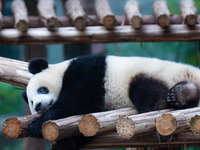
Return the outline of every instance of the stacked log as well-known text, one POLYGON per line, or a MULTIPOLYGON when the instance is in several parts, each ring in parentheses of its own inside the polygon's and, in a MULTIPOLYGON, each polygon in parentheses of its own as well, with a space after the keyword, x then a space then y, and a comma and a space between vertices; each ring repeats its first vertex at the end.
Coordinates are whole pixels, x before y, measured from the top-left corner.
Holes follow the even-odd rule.
POLYGON ((3 21, 2 8, 3 6, 1 5, 3 5, 1 0, 0 1, 0 30, 3 26, 3 21))
POLYGON ((80 0, 67 0, 65 3, 65 7, 67 16, 71 19, 75 27, 79 30, 84 30, 87 24, 86 15, 80 0))
POLYGON ((13 0, 12 3, 12 5, 11 6, 14 17, 15 22, 15 26, 18 30, 23 32, 27 31, 27 30, 29 26, 28 13, 27 9, 25 5, 25 2, 22 0, 13 0))

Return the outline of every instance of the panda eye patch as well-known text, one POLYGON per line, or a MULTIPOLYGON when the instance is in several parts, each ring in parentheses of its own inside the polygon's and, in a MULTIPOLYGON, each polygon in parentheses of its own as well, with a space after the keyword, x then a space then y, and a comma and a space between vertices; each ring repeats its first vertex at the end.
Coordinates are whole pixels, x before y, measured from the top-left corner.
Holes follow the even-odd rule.
POLYGON ((38 87, 37 93, 40 94, 48 94, 49 92, 49 90, 45 87, 40 87, 39 89, 38 87))

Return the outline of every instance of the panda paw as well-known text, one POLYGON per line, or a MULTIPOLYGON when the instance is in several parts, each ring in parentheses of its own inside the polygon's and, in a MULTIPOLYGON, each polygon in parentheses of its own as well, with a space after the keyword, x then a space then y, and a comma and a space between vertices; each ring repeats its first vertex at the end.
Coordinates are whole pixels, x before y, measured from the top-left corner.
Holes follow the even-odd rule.
POLYGON ((171 107, 176 108, 181 108, 182 106, 179 101, 178 97, 176 93, 176 89, 175 88, 171 88, 173 89, 170 89, 167 95, 167 98, 166 99, 168 103, 169 103, 171 107))
POLYGON ((42 138, 42 134, 41 129, 42 131, 42 126, 43 122, 41 118, 36 118, 32 120, 28 130, 30 131, 28 132, 32 135, 31 136, 38 138, 42 138))

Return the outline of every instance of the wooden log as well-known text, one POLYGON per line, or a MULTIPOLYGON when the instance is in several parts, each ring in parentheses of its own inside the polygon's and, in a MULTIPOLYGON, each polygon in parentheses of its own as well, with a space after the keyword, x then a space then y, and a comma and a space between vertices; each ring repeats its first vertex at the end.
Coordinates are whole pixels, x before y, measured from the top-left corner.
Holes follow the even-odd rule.
POLYGON ((158 25, 159 25, 164 28, 168 27, 170 23, 170 13, 167 2, 164 0, 155 0, 154 4, 153 5, 153 10, 155 17, 156 15, 158 25))
POLYGON ((137 29, 141 28, 142 20, 142 15, 140 10, 140 6, 137 0, 128 0, 125 5, 125 13, 129 21, 129 24, 133 26, 132 27, 137 29))
POLYGON ((89 114, 88 114, 81 118, 81 120, 79 124, 79 129, 82 134, 87 137, 93 136, 101 134, 106 133, 113 131, 115 131, 116 126, 117 122, 121 115, 125 115, 127 116, 132 115, 138 113, 137 110, 136 110, 132 108, 126 108, 122 109, 116 110, 104 112, 89 114))
POLYGON ((30 136, 28 132, 28 128, 32 119, 33 119, 40 116, 40 114, 35 114, 37 115, 32 115, 21 117, 10 118, 5 121, 3 127, 3 133, 7 138, 12 139, 22 138, 30 136))
POLYGON ((200 107, 196 107, 196 108, 187 109, 183 110, 178 110, 174 111, 164 114, 157 118, 156 123, 156 128, 159 134, 164 135, 162 136, 167 136, 175 133, 179 133, 189 131, 192 129, 193 132, 194 130, 194 133, 200 135, 199 126, 199 121, 200 121, 198 116, 195 115, 200 113, 200 107))
POLYGON ((59 23, 56 17, 55 11, 54 8, 54 0, 38 0, 37 8, 38 8, 39 13, 41 17, 41 20, 44 24, 49 30, 56 30, 59 25, 59 23))
POLYGON ((145 42, 178 41, 196 41, 200 40, 200 25, 196 25, 194 29, 191 30, 187 25, 170 25, 167 31, 161 28, 157 25, 143 25, 141 30, 135 30, 130 26, 119 26, 115 27, 115 30, 105 30, 103 26, 98 26, 86 27, 86 32, 77 32, 77 29, 73 27, 61 27, 55 32, 51 32, 44 28, 30 29, 25 33, 21 33, 14 29, 2 29, 0 36, 0 45, 16 45, 21 44, 19 45, 38 44, 56 44, 60 43, 65 44, 77 44, 100 43, 124 42, 145 42))
POLYGON ((15 23, 15 28, 19 30, 19 31, 26 32, 28 28, 29 24, 28 15, 27 7, 26 9, 25 2, 22 0, 13 0, 11 6, 14 17, 15 23))
POLYGON ((166 110, 154 111, 146 113, 134 115, 123 117, 121 117, 116 125, 116 129, 118 134, 122 137, 128 139, 132 138, 134 136, 148 134, 156 131, 155 122, 156 122, 156 118, 162 114, 170 111, 172 110, 168 109, 166 110))
POLYGON ((187 133, 183 133, 175 135, 171 137, 160 137, 160 143, 158 137, 156 134, 140 136, 138 137, 134 137, 130 139, 125 139, 121 137, 115 133, 110 134, 106 134, 98 136, 93 137, 89 142, 84 148, 88 149, 103 148, 116 148, 139 147, 145 147, 143 148, 149 147, 153 148, 170 147, 184 147, 184 145, 191 146, 200 146, 200 136, 193 135, 192 133, 188 132, 187 133))
POLYGON ((96 0, 95 3, 95 7, 96 13, 100 21, 107 29, 111 30, 115 27, 117 22, 115 17, 112 12, 110 7, 109 4, 108 0, 96 0))
MULTIPOLYGON (((41 22, 40 17, 34 16, 29 16, 29 28, 33 28, 44 27, 44 24, 41 22)), ((68 17, 64 16, 59 16, 57 17, 60 27, 68 27, 73 26, 72 22, 70 21, 68 17)), ((14 24, 14 20, 12 16, 3 16, 3 20, 4 26, 1 28, 13 28, 14 24)), ((154 24, 156 23, 156 19, 154 15, 143 15, 142 18, 142 23, 143 25, 150 24, 154 24)), ((101 26, 102 24, 98 22, 97 16, 91 15, 86 18, 87 20, 87 26, 101 26)), ((172 15, 170 19, 170 24, 182 24, 183 21, 182 16, 178 15, 172 15)), ((121 21, 122 22, 124 17, 122 16, 116 16, 117 21, 117 25, 121 25, 121 21)), ((125 24, 125 25, 129 25, 129 22, 126 17, 125 24)), ((200 15, 197 16, 200 18, 200 15)))
POLYGON ((80 0, 67 0, 65 3, 65 7, 67 16, 69 16, 69 19, 70 17, 75 27, 79 30, 84 30, 87 24, 87 21, 85 17, 86 16, 85 12, 83 8, 80 0))
POLYGON ((193 0, 181 0, 180 5, 180 9, 182 17, 183 17, 184 23, 190 26, 194 26, 197 22, 198 19, 197 14, 197 8, 196 8, 194 3, 193 0))
POLYGON ((79 129, 78 126, 80 120, 83 115, 78 115, 80 116, 74 116, 62 119, 60 119, 52 121, 51 120, 44 123, 42 127, 42 132, 44 139, 51 141, 55 141, 59 139, 66 138, 78 135, 80 135, 79 129))
POLYGON ((28 64, 28 63, 21 61, 19 61, 11 59, 0 57, 0 81, 8 83, 14 85, 23 87, 27 87, 26 86, 29 80, 32 76, 31 72, 30 74, 27 68, 28 64))

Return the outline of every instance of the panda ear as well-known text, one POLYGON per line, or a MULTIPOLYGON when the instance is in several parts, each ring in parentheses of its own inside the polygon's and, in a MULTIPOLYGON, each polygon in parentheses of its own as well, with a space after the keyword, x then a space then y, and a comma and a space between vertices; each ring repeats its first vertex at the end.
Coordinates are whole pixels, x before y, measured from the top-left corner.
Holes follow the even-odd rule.
POLYGON ((47 68, 48 68, 48 61, 47 63, 46 59, 42 58, 36 58, 32 60, 31 60, 28 67, 30 73, 35 74, 36 74, 47 68))

